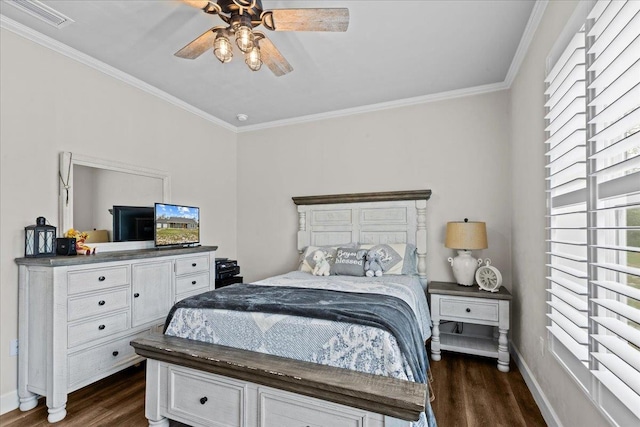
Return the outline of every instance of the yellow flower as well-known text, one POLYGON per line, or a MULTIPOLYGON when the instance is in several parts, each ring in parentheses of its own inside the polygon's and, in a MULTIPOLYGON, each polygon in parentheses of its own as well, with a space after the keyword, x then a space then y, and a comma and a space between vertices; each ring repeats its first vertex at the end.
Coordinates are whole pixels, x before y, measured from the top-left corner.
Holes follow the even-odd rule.
POLYGON ((87 232, 81 232, 72 228, 71 228, 65 233, 65 237, 70 238, 76 238, 76 240, 84 240, 89 237, 87 232))

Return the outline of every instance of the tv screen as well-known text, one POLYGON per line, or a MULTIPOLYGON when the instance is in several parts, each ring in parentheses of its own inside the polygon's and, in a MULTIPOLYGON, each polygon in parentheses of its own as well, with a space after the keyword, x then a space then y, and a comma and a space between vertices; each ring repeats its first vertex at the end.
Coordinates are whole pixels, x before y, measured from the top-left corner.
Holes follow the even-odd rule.
POLYGON ((124 206, 113 206, 112 212, 113 218, 113 241, 117 242, 138 241, 153 240, 154 236, 154 207, 124 206))
POLYGON ((195 207, 176 205, 172 204, 156 203, 154 216, 155 220, 154 230, 155 232, 155 245, 159 247, 164 246, 193 246, 200 242, 199 227, 199 208, 195 207))

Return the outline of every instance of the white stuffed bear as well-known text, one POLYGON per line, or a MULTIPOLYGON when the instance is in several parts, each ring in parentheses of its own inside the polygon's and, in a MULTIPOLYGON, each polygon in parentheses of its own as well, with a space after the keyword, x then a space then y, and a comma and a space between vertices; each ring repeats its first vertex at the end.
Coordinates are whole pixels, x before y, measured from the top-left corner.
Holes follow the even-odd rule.
POLYGON ((317 250, 313 256, 313 261, 315 262, 315 266, 312 272, 313 275, 320 276, 330 276, 330 265, 326 258, 325 254, 322 250, 317 250))

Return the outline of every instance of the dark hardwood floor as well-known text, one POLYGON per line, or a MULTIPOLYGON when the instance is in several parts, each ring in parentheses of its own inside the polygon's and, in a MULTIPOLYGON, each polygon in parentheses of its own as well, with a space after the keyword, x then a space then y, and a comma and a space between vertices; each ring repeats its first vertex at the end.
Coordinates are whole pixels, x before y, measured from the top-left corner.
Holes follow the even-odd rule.
MULTIPOLYGON (((517 367, 512 362, 510 373, 499 372, 493 359, 483 358, 444 352, 441 362, 431 362, 434 380, 433 389, 436 398, 432 403, 439 427, 451 427, 546 426, 542 416, 517 367)), ((70 394, 67 405, 67 417, 54 426, 59 427, 119 426, 127 427, 148 426, 144 414, 144 393, 145 381, 144 364, 125 370, 70 394)), ((48 427, 45 399, 40 399, 39 405, 31 411, 23 412, 16 410, 0 416, 0 427, 48 427)), ((172 427, 183 426, 178 423, 171 423, 172 427)))
POLYGON ((433 377, 432 387, 435 398, 432 405, 439 427, 482 427, 547 426, 540 411, 514 362, 510 363, 510 373, 498 372, 496 359, 485 358, 448 352, 443 352, 441 361, 430 361, 433 377))

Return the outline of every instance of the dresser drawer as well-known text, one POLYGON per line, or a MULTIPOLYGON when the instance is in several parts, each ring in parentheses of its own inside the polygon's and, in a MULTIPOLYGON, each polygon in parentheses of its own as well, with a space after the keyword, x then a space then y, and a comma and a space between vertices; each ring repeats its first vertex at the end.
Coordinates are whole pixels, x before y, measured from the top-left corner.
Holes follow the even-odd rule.
POLYGON ((92 270, 73 271, 68 273, 68 294, 73 294, 123 285, 129 284, 129 266, 118 266, 117 267, 90 269, 92 270))
POLYGON ((444 298, 440 300, 440 306, 439 308, 441 317, 454 317, 464 319, 497 322, 499 319, 499 306, 498 301, 477 302, 477 300, 472 302, 464 300, 444 298))
POLYGON ((92 378, 97 378, 109 371, 113 371, 118 370, 136 360, 142 360, 135 352, 135 349, 129 344, 132 339, 142 334, 137 334, 104 344, 97 347, 76 353, 72 355, 68 358, 68 375, 69 387, 72 388, 92 378))
POLYGON ((68 304, 68 320, 71 321, 81 319, 86 317, 104 314, 119 310, 129 306, 129 287, 116 290, 103 292, 81 297, 70 298, 68 304))
POLYGON ((364 411, 353 410, 324 402, 316 405, 308 400, 301 400, 293 395, 269 391, 262 391, 259 395, 261 422, 261 427, 322 427, 326 426, 337 427, 365 427, 367 419, 364 411))
POLYGON ((202 425, 231 427, 235 426, 239 427, 245 425, 244 415, 246 402, 246 390, 243 384, 220 377, 205 377, 195 371, 189 371, 178 368, 172 366, 169 370, 169 392, 168 413, 181 417, 202 425))
POLYGON ((176 294, 188 293, 186 292, 192 293, 199 290, 203 292, 209 288, 209 276, 208 272, 193 275, 177 277, 176 282, 176 294))
POLYGON ((68 347, 70 348, 91 341, 100 339, 125 330, 129 328, 129 311, 124 311, 99 318, 68 325, 68 347))
POLYGON ((193 256, 195 257, 182 258, 176 260, 176 275, 181 275, 199 272, 209 271, 209 256, 193 256))

